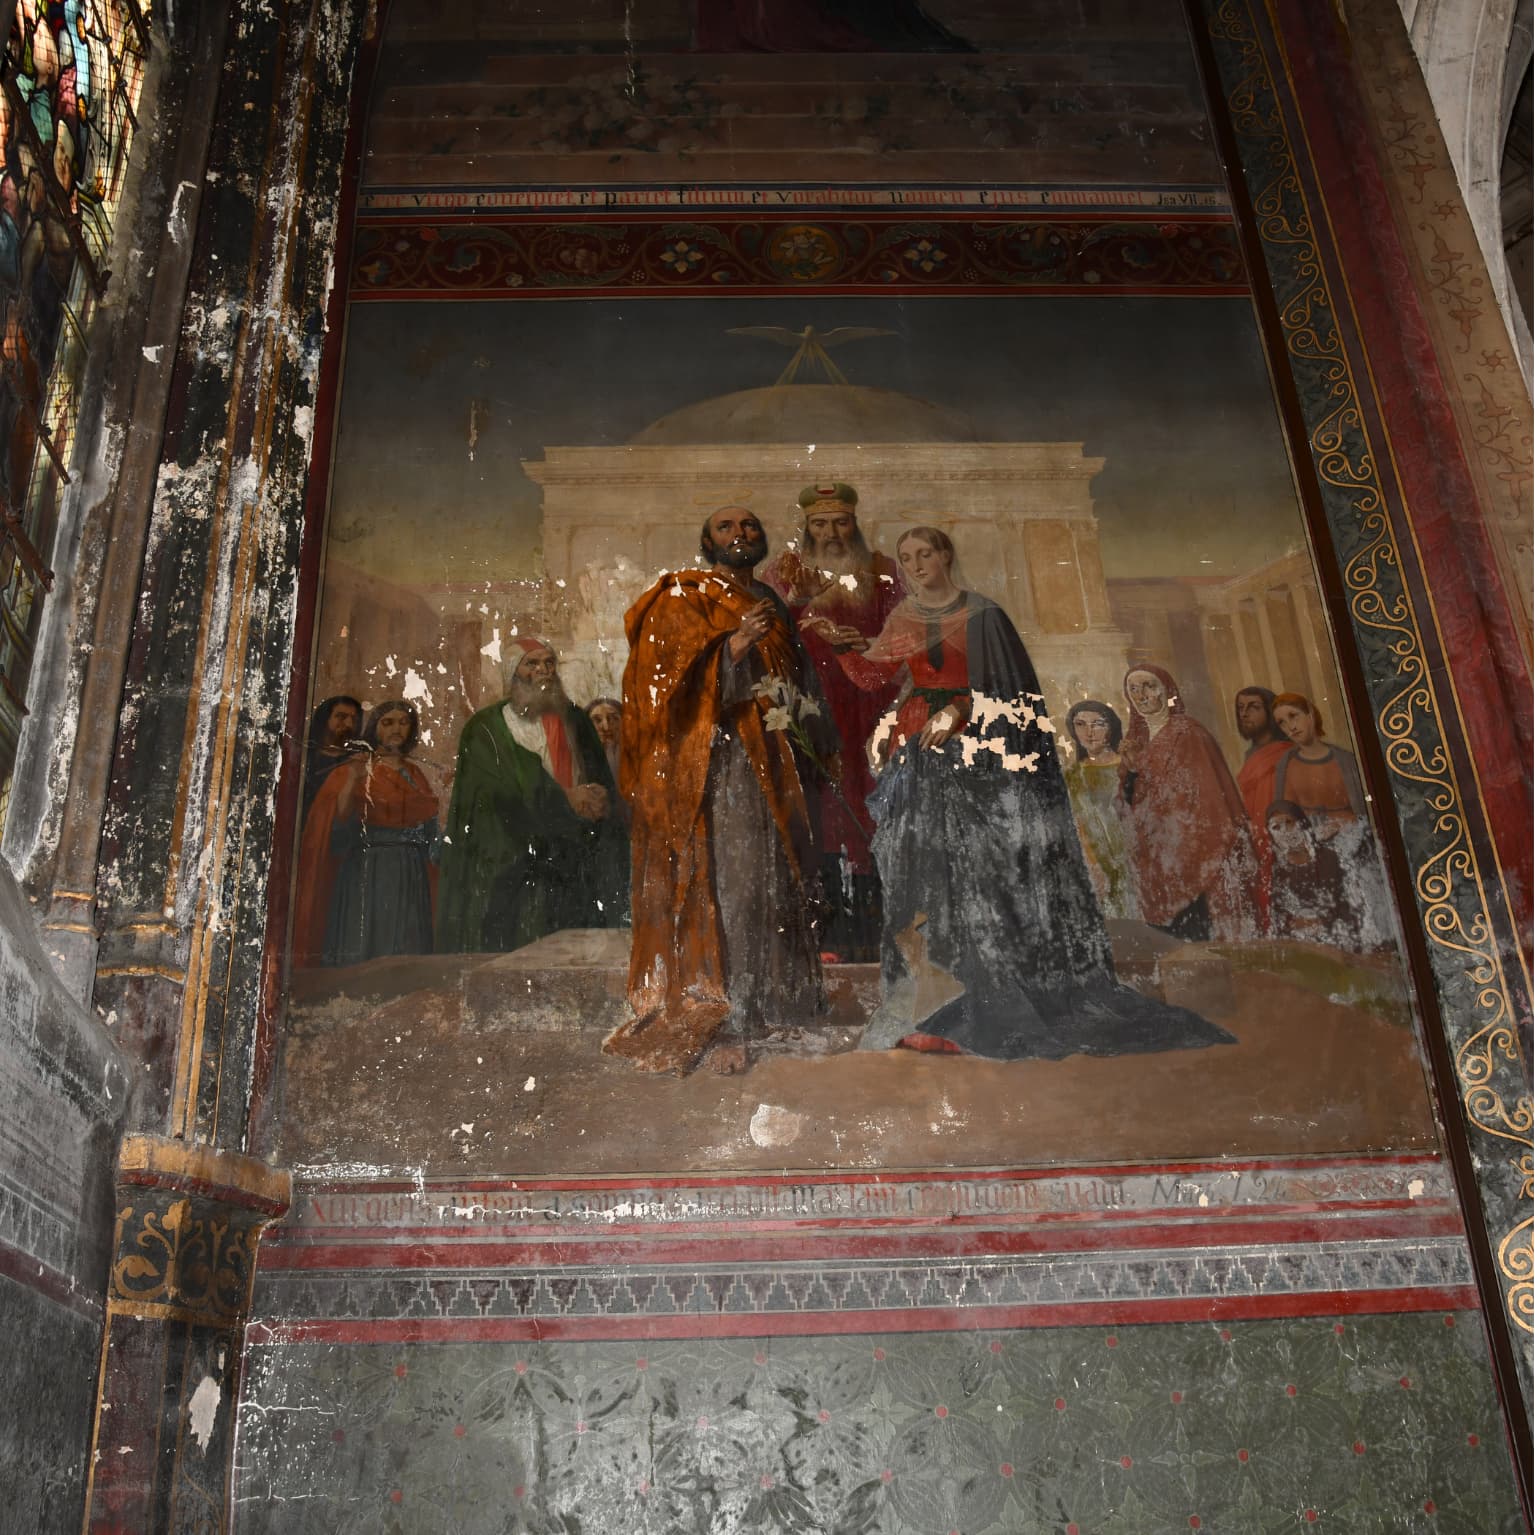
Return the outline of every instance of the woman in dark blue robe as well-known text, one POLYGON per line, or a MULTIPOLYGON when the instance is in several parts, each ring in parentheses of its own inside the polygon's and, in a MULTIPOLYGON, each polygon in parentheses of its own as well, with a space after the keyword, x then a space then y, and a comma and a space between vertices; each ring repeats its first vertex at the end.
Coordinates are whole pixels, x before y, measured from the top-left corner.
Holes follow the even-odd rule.
POLYGON ((903 693, 870 748, 887 760, 869 803, 877 824, 872 844, 884 891, 881 1004, 865 1030, 863 1048, 913 1047, 1005 1059, 1163 1051, 1232 1042, 1232 1036, 1191 1012, 1118 984, 1100 912, 1084 862, 1066 787, 1034 670, 1018 633, 1003 610, 988 598, 953 585, 953 544, 939 529, 917 528, 903 535, 896 552, 912 596, 893 613, 879 636, 860 654, 851 635, 841 661, 854 680, 871 687, 902 675, 903 693))
POLYGON ((409 758, 420 731, 415 707, 402 700, 389 700, 373 709, 361 737, 366 748, 329 775, 316 797, 304 829, 300 864, 307 874, 299 889, 295 922, 295 962, 345 966, 388 955, 432 953, 436 868, 430 859, 438 837, 437 796, 423 769, 409 758))

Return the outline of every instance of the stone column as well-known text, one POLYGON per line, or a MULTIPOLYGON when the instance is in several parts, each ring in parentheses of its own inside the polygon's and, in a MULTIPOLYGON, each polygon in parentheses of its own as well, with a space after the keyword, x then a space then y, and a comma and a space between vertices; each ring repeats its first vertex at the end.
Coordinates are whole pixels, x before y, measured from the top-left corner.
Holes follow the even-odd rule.
POLYGON ((115 1234, 110 1267, 85 1527, 89 1535, 117 1535, 130 1531, 171 1535, 220 1529, 227 1500, 244 1325, 248 1316, 258 1243, 266 1225, 286 1212, 291 1196, 290 1176, 247 1157, 160 1137, 135 1135, 124 1138, 117 1161, 115 1234))
MULTIPOLYGON (((252 1121, 273 1046, 269 933, 282 931, 294 816, 280 814, 276 791, 285 744, 298 756, 304 709, 292 696, 292 672, 306 670, 308 625, 298 605, 322 338, 341 313, 332 285, 353 74, 365 25, 366 0, 239 1, 228 9, 223 59, 206 61, 218 99, 203 130, 214 177, 196 176, 181 284, 144 334, 164 338, 170 378, 138 381, 132 443, 111 517, 98 638, 88 679, 46 932, 58 964, 112 1033, 134 1085, 126 1093, 110 1225, 102 1336, 84 1528, 102 1535, 204 1535, 224 1529, 239 1355, 259 1232, 287 1206, 288 1176, 232 1149, 260 1143, 252 1121)), ((113 1164, 114 1136, 89 1151, 102 1182, 113 1164)), ((283 787, 296 810, 297 775, 289 771, 283 787)), ((318 519, 307 552, 317 565, 318 519)))

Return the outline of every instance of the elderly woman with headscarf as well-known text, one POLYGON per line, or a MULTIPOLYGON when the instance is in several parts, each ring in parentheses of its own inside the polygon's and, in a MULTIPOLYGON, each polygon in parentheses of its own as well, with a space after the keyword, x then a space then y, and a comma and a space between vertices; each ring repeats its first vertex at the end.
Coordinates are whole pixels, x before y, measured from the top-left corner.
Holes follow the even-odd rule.
POLYGON ((437 838, 438 796, 422 768, 408 759, 420 733, 416 708, 402 700, 389 700, 372 709, 361 736, 365 748, 328 775, 313 803, 304 830, 299 866, 308 874, 300 888, 295 924, 295 957, 298 962, 350 965, 385 955, 431 953, 435 875, 431 857, 437 838))
POLYGON ((1129 669, 1123 686, 1132 713, 1121 751, 1120 802, 1144 920, 1178 938, 1193 941, 1246 938, 1254 929, 1251 888, 1254 869, 1249 821, 1241 795, 1213 735, 1188 714, 1173 677, 1161 667, 1143 663, 1129 669))

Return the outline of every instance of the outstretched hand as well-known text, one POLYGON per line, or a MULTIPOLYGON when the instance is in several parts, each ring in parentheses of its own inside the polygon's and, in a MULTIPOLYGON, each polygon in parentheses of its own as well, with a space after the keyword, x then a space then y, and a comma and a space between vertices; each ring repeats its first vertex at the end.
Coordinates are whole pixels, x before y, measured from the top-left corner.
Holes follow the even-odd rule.
POLYGON ((787 551, 780 562, 779 570, 785 589, 786 600, 795 606, 808 602, 830 585, 832 579, 813 567, 807 565, 792 551, 787 551))
POLYGON ((854 626, 841 625, 824 616, 813 615, 800 618, 800 630, 816 633, 836 651, 854 650, 863 651, 870 647, 870 639, 854 626))

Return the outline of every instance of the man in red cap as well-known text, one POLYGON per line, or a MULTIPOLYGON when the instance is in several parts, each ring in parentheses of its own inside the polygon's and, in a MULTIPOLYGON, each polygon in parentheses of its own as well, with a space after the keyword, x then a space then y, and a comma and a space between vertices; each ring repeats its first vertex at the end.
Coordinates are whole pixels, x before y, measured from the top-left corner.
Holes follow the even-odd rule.
POLYGON ((506 699, 474 713, 461 733, 452 797, 445 825, 436 945, 443 952, 506 952, 563 929, 621 926, 628 916, 628 844, 604 748, 585 713, 570 702, 559 679, 556 652, 541 639, 515 637, 506 699))
POLYGON ((764 569, 763 579, 783 597, 797 623, 806 649, 815 665, 840 742, 844 771, 839 788, 824 783, 819 790, 819 837, 824 901, 821 946, 845 961, 875 961, 879 959, 882 923, 879 878, 869 849, 874 825, 865 803, 874 786, 865 748, 880 719, 895 699, 896 685, 870 692, 853 684, 838 660, 837 647, 845 648, 851 635, 873 640, 906 593, 898 566, 889 555, 871 550, 857 525, 857 490, 842 481, 807 486, 797 497, 803 513, 800 547, 786 550, 764 569))

